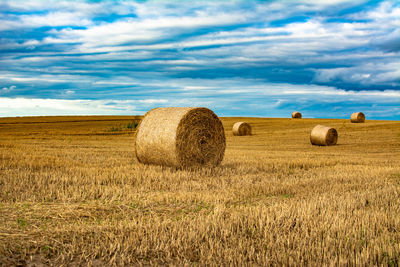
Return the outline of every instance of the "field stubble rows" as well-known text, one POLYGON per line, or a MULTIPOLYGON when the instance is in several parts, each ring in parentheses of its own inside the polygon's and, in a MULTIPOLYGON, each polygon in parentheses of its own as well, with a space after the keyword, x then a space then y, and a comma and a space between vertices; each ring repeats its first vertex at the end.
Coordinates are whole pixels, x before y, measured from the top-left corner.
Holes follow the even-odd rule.
POLYGON ((68 117, 8 118, 0 119, 0 262, 5 265, 42 263, 59 265, 78 264, 104 265, 172 263, 177 265, 198 263, 214 265, 229 264, 284 264, 324 265, 400 264, 400 122, 371 121, 361 124, 352 124, 347 120, 232 118, 222 118, 227 138, 226 155, 220 167, 192 171, 138 164, 134 152, 134 130, 125 126, 139 117, 116 117, 68 117), (336 128, 339 133, 338 146, 318 147, 310 145, 309 134, 315 124, 324 124, 336 128), (249 122, 253 130, 253 136, 233 136, 231 130, 233 123, 242 120, 249 122))

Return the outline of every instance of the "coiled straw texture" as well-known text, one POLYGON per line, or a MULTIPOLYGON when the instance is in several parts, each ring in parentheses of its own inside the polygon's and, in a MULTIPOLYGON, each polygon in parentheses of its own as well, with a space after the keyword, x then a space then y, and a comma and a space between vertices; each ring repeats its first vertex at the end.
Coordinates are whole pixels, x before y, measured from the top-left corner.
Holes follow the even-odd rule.
POLYGON ((351 115, 351 122, 354 123, 361 123, 365 122, 365 115, 361 112, 356 112, 351 115))
POLYGON ((224 155, 226 144, 224 130, 222 123, 214 112, 206 108, 184 107, 169 107, 165 108, 155 108, 146 113, 137 130, 135 143, 136 155, 138 161, 142 163, 184 168, 190 168, 204 166, 217 166, 222 160, 224 155))
POLYGON ((292 118, 302 118, 302 114, 300 112, 296 111, 292 113, 292 118))
POLYGON ((325 146, 329 146, 336 145, 338 137, 338 133, 337 133, 336 129, 329 127, 321 125, 316 125, 312 130, 310 136, 310 142, 314 145, 325 146))
POLYGON ((250 125, 248 123, 244 122, 237 122, 233 125, 232 132, 233 130, 233 135, 238 136, 250 135, 252 134, 252 130, 250 125))

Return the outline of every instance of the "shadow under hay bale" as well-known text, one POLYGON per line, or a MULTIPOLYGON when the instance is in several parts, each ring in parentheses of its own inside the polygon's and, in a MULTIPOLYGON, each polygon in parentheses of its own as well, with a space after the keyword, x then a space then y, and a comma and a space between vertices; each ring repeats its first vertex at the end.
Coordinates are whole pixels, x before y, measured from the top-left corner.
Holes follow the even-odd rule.
POLYGON ((302 114, 300 112, 296 111, 292 113, 292 118, 302 118, 302 114))
POLYGON ((233 130, 233 135, 238 136, 250 135, 252 134, 251 130, 251 126, 248 123, 244 122, 237 122, 233 125, 232 132, 233 130))
POLYGON ((351 115, 351 122, 354 123, 364 123, 365 121, 365 115, 361 112, 356 112, 351 115))
POLYGON ((217 115, 212 111, 206 108, 184 107, 169 107, 165 108, 156 108, 147 112, 137 128, 135 144, 136 154, 137 159, 140 163, 185 168, 191 168, 201 166, 214 166, 219 165, 223 158, 225 151, 226 144, 224 130, 223 126, 217 115))
POLYGON ((329 146, 336 145, 338 137, 338 133, 337 133, 336 129, 329 127, 321 125, 316 125, 312 130, 310 136, 310 140, 311 144, 321 146, 329 146))

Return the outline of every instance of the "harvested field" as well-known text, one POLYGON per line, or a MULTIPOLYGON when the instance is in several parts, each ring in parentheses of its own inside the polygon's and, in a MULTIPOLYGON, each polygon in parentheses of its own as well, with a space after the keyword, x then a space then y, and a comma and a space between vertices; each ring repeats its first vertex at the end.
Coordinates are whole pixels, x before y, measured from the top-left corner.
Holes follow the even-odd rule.
POLYGON ((139 164, 136 159, 134 148, 134 125, 140 117, 62 117, 0 118, 0 261, 1 265, 59 264, 84 265, 138 264, 265 265, 271 264, 336 265, 399 265, 400 259, 400 121, 369 121, 355 125, 348 120, 310 119, 221 118, 226 132, 226 147, 225 156, 220 166, 193 171, 139 164), (328 125, 341 133, 337 145, 324 147, 310 145, 310 130, 317 124, 328 125), (235 121, 246 121, 252 125, 252 136, 233 136, 231 129, 235 121))

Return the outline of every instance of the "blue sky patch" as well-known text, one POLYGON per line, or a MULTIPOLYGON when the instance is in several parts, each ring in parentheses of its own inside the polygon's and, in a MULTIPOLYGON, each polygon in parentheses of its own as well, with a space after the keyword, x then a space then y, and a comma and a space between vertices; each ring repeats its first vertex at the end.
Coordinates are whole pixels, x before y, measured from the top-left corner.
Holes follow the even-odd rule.
POLYGON ((22 1, 0 0, 0 116, 45 115, 142 114, 152 108, 160 106, 207 106, 223 116, 289 117, 293 110, 300 110, 305 117, 326 117, 347 118, 352 112, 362 111, 371 119, 400 119, 400 3, 394 0, 372 1, 361 0, 237 1, 193 1, 189 2, 147 1, 22 1))

